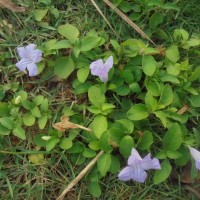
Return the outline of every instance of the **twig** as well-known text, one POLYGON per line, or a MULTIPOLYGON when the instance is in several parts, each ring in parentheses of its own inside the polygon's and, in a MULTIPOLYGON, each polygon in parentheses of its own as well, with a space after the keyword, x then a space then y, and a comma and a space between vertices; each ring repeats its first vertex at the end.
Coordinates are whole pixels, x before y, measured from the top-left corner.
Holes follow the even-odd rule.
POLYGON ((107 19, 98 6, 94 0, 90 0, 100 14, 109 26, 112 30, 115 34, 116 32, 107 19))
POLYGON ((20 7, 16 5, 10 0, 0 0, 0 7, 9 9, 10 10, 14 12, 23 12, 27 9, 24 7, 20 7))
POLYGON ((139 25, 137 25, 132 21, 122 12, 117 8, 108 0, 102 0, 112 9, 125 21, 135 30, 144 38, 148 40, 153 44, 156 46, 156 44, 149 38, 150 37, 146 35, 138 26, 139 25))
POLYGON ((64 189, 64 190, 56 200, 63 200, 63 199, 68 192, 79 182, 92 167, 97 161, 99 158, 104 152, 102 151, 100 151, 94 159, 85 167, 75 179, 70 182, 66 189, 64 189))

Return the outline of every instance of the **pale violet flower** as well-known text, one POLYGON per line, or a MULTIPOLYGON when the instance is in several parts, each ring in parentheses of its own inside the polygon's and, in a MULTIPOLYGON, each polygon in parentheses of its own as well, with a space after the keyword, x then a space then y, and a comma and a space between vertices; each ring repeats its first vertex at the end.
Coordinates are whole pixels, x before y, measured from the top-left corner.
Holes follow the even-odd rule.
POLYGON ((35 63, 37 63, 41 61, 42 59, 42 52, 40 50, 36 49, 36 45, 34 44, 30 44, 25 47, 19 47, 18 46, 17 51, 21 59, 16 65, 20 71, 25 71, 27 69, 29 73, 29 76, 36 76, 37 74, 37 67, 35 63))
POLYGON ((91 74, 99 77, 102 82, 107 82, 108 78, 108 73, 111 68, 112 68, 113 64, 113 58, 111 55, 105 62, 104 64, 102 59, 100 59, 91 63, 90 66, 91 74))
POLYGON ((193 157, 195 161, 195 165, 198 170, 200 170, 200 151, 199 151, 192 147, 188 147, 192 156, 193 157))
POLYGON ((118 176, 119 180, 124 181, 133 180, 142 183, 144 183, 147 177, 147 174, 145 170, 154 169, 161 169, 161 167, 158 159, 156 158, 151 159, 151 158, 150 154, 147 155, 142 159, 139 154, 135 148, 133 148, 130 156, 128 159, 128 166, 123 169, 122 170, 119 174, 118 176))

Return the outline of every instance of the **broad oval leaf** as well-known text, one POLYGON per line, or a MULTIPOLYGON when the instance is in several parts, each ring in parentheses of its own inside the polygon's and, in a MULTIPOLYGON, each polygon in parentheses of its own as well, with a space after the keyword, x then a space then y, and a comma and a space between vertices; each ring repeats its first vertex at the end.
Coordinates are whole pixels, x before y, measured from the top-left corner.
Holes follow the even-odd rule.
POLYGON ((102 116, 103 115, 99 115, 95 117, 92 123, 92 126, 91 126, 95 136, 99 139, 104 132, 106 131, 108 126, 106 117, 102 116))
POLYGON ((169 176, 172 170, 172 167, 168 159, 167 159, 163 161, 161 165, 161 170, 156 170, 154 174, 153 180, 154 184, 158 184, 166 180, 169 176))
POLYGON ((148 76, 152 76, 155 72, 157 63, 156 62, 154 58, 152 57, 154 56, 144 56, 142 62, 142 68, 144 73, 148 76))
POLYGON ((97 163, 98 169, 101 175, 104 176, 105 176, 109 169, 110 169, 111 163, 111 155, 109 154, 104 154, 98 159, 97 163))
POLYGON ((127 113, 128 119, 136 121, 144 119, 146 119, 148 116, 149 115, 147 107, 143 104, 135 104, 127 113))
POLYGON ((174 151, 178 149, 182 143, 182 133, 180 127, 177 123, 176 123, 172 125, 165 134, 163 140, 163 146, 165 150, 170 151, 174 151))
POLYGON ((74 43, 77 38, 78 38, 79 34, 79 30, 74 26, 70 24, 64 24, 66 25, 62 25, 58 27, 58 32, 63 36, 68 39, 71 43, 74 43))
POLYGON ((67 78, 74 70, 75 69, 75 65, 72 59, 68 57, 61 57, 57 59, 55 63, 54 69, 54 73, 58 78, 63 79, 67 78))
POLYGON ((121 141, 120 140, 119 150, 122 155, 126 158, 128 158, 130 156, 131 152, 132 149, 134 145, 134 141, 132 137, 128 135, 128 136, 123 137, 121 141))

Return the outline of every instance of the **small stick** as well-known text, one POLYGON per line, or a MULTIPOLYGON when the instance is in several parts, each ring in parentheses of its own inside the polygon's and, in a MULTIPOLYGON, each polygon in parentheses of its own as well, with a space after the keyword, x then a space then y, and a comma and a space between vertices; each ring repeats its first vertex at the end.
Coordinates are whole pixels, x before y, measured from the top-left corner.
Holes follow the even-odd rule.
POLYGON ((134 29, 144 38, 148 40, 153 44, 156 46, 156 44, 149 38, 150 37, 146 35, 138 26, 139 25, 137 25, 132 21, 122 12, 117 8, 108 0, 102 0, 112 9, 125 21, 134 29))
POLYGON ((79 182, 92 167, 97 161, 99 158, 104 152, 101 150, 91 162, 85 167, 75 179, 70 182, 66 189, 64 189, 62 193, 60 195, 56 200, 63 200, 66 194, 79 182))
POLYGON ((112 30, 115 34, 116 32, 107 19, 98 6, 94 0, 90 0, 100 14, 109 26, 112 30))

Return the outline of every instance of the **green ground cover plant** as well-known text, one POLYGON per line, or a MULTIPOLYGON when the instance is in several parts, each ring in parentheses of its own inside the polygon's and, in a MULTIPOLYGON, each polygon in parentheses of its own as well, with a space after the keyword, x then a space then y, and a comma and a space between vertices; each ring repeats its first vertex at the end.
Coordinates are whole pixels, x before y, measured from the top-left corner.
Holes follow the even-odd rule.
MULTIPOLYGON (((200 144, 199 121, 200 93, 199 82, 200 76, 199 61, 200 35, 195 31, 198 27, 188 31, 173 21, 174 18, 183 20, 181 13, 181 3, 174 1, 151 0, 135 1, 116 0, 111 2, 144 30, 147 35, 154 41, 154 45, 143 39, 128 26, 107 7, 104 13, 111 12, 110 16, 106 16, 115 32, 112 31, 90 1, 59 1, 41 0, 36 2, 32 1, 20 2, 21 6, 26 7, 32 11, 17 14, 6 10, 1 11, 0 67, 1 73, 0 98, 0 161, 1 170, 0 174, 2 187, 1 199, 91 199, 95 198, 106 199, 188 199, 198 197, 199 178, 200 160, 199 148, 200 144), (71 183, 92 160, 96 159, 92 167, 81 176, 81 181, 75 184, 75 189, 70 190, 67 194, 59 196, 64 189, 71 183), (182 188, 184 183, 190 185, 182 188)), ((106 4, 102 1, 98 3, 99 8, 106 4)))

